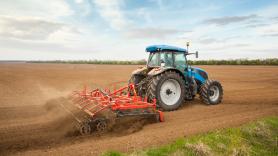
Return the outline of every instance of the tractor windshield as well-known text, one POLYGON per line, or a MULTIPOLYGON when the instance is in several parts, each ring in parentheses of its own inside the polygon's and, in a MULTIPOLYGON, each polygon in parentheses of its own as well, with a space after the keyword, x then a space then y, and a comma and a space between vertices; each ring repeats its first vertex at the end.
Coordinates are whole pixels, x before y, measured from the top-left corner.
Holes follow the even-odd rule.
POLYGON ((184 53, 175 53, 174 55, 175 63, 174 63, 176 68, 181 69, 179 70, 184 70, 185 69, 187 65, 186 66, 186 61, 184 53))
POLYGON ((160 65, 159 60, 159 53, 150 53, 149 59, 148 62, 148 66, 152 67, 159 66, 160 65))
POLYGON ((163 65, 161 66, 169 67, 173 67, 174 65, 173 56, 172 52, 160 52, 156 53, 150 53, 148 64, 149 67, 157 67, 163 65))
POLYGON ((166 67, 173 67, 173 57, 172 52, 162 52, 160 55, 160 62, 165 64, 163 65, 166 67))
POLYGON ((172 52, 160 52, 156 53, 151 53, 149 57, 148 65, 149 67, 153 67, 162 66, 160 65, 167 67, 173 67, 173 57, 172 52))

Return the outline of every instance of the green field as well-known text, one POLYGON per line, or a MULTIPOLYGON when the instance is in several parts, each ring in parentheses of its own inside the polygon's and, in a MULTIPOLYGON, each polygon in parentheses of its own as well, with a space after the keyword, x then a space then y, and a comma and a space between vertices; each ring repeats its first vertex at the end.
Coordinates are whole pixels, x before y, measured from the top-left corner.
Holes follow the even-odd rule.
POLYGON ((102 155, 105 156, 166 156, 170 155, 177 156, 199 156, 222 155, 246 156, 250 155, 259 156, 278 156, 278 117, 269 117, 242 126, 237 128, 230 128, 218 130, 185 138, 181 138, 170 144, 159 147, 144 150, 140 151, 136 151, 131 153, 122 153, 115 151, 110 151, 102 155))

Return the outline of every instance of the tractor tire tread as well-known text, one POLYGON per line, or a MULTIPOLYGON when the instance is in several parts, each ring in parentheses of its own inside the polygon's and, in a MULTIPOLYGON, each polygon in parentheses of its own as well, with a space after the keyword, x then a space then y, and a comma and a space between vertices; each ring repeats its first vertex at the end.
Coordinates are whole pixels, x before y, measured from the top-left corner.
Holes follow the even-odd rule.
POLYGON ((208 79, 201 87, 200 92, 200 98, 202 102, 208 105, 215 105, 221 103, 221 102, 223 98, 223 88, 221 84, 217 81, 216 80, 212 80, 208 79), (220 93, 219 98, 217 101, 218 102, 214 102, 210 101, 208 91, 209 91, 209 87, 213 84, 218 86, 220 90, 219 89, 220 93))

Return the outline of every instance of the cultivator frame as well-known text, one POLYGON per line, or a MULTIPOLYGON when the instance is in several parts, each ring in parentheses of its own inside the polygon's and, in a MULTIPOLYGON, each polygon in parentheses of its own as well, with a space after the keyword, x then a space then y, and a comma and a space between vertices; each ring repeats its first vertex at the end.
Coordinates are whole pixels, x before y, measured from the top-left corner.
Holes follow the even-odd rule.
POLYGON ((85 85, 84 89, 81 91, 77 91, 73 92, 72 96, 72 100, 75 106, 76 106, 87 114, 88 118, 84 121, 79 121, 79 130, 81 134, 88 134, 93 131, 102 132, 107 130, 115 123, 115 119, 126 116, 154 116, 157 122, 163 122, 164 120, 163 112, 156 110, 156 99, 152 99, 152 103, 147 102, 148 100, 145 96, 145 98, 138 96, 133 83, 126 86, 110 91, 110 89, 100 90, 102 89, 96 89, 89 91, 85 85))

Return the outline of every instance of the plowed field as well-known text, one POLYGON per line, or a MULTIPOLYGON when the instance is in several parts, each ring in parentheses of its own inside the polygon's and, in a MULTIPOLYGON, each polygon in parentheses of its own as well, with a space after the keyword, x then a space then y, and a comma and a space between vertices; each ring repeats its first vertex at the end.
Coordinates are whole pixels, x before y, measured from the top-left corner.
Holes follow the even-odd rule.
POLYGON ((236 126, 261 117, 274 115, 278 115, 278 67, 266 66, 199 66, 207 71, 212 79, 216 79, 220 81, 224 88, 224 98, 221 104, 213 106, 209 106, 202 104, 198 97, 193 101, 185 103, 178 111, 168 112, 165 113, 165 122, 145 125, 133 131, 128 127, 122 127, 120 131, 112 132, 106 134, 102 136, 95 136, 85 137, 77 136, 71 133, 72 123, 72 118, 58 105, 63 104, 68 105, 67 97, 73 90, 82 89, 83 85, 86 84, 91 87, 104 87, 114 82, 124 81, 128 81, 131 71, 139 66, 105 65, 83 65, 61 64, 52 64, 2 63, 0 66, 0 155, 85 155, 98 155, 107 150, 117 150, 126 152, 149 147, 152 147, 167 143, 181 137, 227 127, 236 126))

